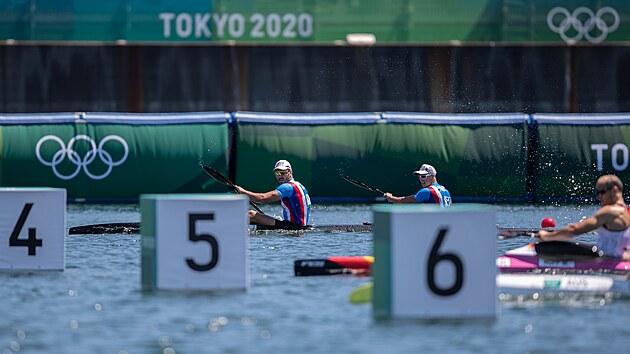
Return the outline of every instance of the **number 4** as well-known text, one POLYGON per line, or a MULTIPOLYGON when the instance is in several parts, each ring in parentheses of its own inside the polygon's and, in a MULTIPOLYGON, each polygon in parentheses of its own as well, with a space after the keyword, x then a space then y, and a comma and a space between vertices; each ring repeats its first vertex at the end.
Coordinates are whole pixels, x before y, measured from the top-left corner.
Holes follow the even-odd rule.
POLYGON ((9 241, 9 247, 28 247, 28 256, 36 256, 36 247, 42 247, 42 239, 36 239, 36 228, 28 228, 28 239, 20 239, 19 235, 32 208, 33 203, 26 203, 14 228, 11 234, 9 241))

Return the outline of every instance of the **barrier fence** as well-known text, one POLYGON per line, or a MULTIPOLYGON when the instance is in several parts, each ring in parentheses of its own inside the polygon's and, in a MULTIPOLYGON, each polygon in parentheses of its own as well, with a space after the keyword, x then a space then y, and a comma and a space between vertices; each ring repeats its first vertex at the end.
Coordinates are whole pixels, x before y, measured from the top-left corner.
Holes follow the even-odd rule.
POLYGON ((0 115, 0 182, 2 186, 45 186, 65 188, 69 199, 78 200, 136 200, 141 193, 219 192, 224 190, 221 186, 211 183, 201 173, 200 164, 211 164, 225 169, 227 165, 229 113, 169 114, 148 114, 65 113, 46 115, 0 115))
POLYGON ((250 112, 216 112, 148 114, 88 113, 12 114, 0 115, 0 186, 66 188, 69 201, 136 201, 141 193, 223 193, 227 189, 205 174, 200 165, 209 165, 226 174, 237 183, 251 190, 263 192, 276 188, 276 181, 272 173, 273 164, 281 158, 292 162, 295 178, 307 187, 312 199, 317 202, 373 201, 380 195, 353 186, 340 178, 340 172, 397 195, 411 195, 421 187, 412 172, 423 163, 433 164, 438 172, 438 181, 449 189, 455 202, 573 202, 593 199, 593 186, 598 175, 614 173, 627 183, 626 171, 629 163, 630 114, 594 114, 564 115, 510 113, 492 114, 434 114, 401 112, 325 114, 289 114, 250 112))

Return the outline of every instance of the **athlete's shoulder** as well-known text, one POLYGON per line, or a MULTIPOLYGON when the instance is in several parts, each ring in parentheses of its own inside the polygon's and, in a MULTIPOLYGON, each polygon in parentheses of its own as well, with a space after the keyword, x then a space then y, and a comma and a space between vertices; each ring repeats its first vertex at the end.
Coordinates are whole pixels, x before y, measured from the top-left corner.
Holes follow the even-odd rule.
POLYGON ((440 189, 448 192, 448 190, 444 185, 438 184, 437 183, 437 187, 440 189))
POLYGON ((431 192, 430 193, 430 188, 428 187, 423 187, 425 188, 421 188, 416 194, 417 195, 430 194, 431 192))
POLYGON ((603 214, 624 214, 629 210, 628 206, 619 204, 608 204, 610 205, 605 205, 600 208, 598 212, 598 213, 603 214))
POLYGON ((288 182, 287 182, 280 184, 276 189, 276 190, 281 192, 284 191, 289 191, 293 189, 293 186, 288 182))
POLYGON ((306 188, 303 184, 296 180, 292 180, 292 182, 293 182, 298 186, 305 190, 306 190, 306 188))

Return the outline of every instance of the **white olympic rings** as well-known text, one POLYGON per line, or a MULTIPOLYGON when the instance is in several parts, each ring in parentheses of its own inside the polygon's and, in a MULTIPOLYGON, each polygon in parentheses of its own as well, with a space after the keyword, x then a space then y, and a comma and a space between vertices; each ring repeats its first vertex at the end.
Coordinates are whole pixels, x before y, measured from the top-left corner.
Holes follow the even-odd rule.
POLYGON ((59 178, 63 180, 70 180, 77 176, 79 172, 83 169, 87 176, 95 180, 100 180, 106 178, 111 172, 113 167, 118 166, 125 162, 128 156, 129 150, 127 142, 119 136, 111 135, 104 137, 97 146, 94 140, 90 137, 86 135, 77 135, 69 140, 67 147, 62 139, 54 135, 46 135, 37 142, 35 150, 37 158, 43 165, 52 167, 54 174, 59 178), (117 161, 113 161, 111 154, 104 149, 104 144, 111 140, 119 142, 122 146, 124 150, 123 156, 117 161), (50 162, 43 158, 41 154, 41 146, 48 141, 56 142, 59 145, 60 149, 56 151, 50 162), (88 165, 92 163, 97 156, 107 166, 107 170, 98 176, 89 171, 88 165), (76 165, 76 169, 67 176, 58 171, 57 166, 67 157, 72 164, 76 165), (75 142, 81 140, 88 142, 90 149, 82 159, 77 151, 73 149, 75 142))
POLYGON ((555 7, 547 14, 547 23, 549 28, 553 31, 559 34, 564 41, 571 44, 578 42, 583 38, 592 43, 599 43, 605 40, 608 34, 613 32, 619 27, 620 21, 620 17, 617 11, 611 7, 602 7, 595 13, 590 9, 586 7, 578 7, 571 13, 566 9, 562 7, 555 7), (612 23, 607 23, 603 18, 607 15, 612 16, 612 23), (596 28, 600 32, 599 35, 592 35, 591 31, 596 28), (577 33, 573 36, 568 35, 567 32, 571 32, 571 28, 577 33), (556 25, 554 21, 558 16, 562 20, 556 25), (583 23, 581 20, 588 17, 583 23))

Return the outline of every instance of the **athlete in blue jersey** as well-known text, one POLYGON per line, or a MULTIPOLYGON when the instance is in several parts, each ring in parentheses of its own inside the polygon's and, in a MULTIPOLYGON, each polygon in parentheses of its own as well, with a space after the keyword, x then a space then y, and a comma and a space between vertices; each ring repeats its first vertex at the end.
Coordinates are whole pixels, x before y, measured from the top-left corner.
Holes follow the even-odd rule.
POLYGON ((293 177, 291 164, 286 160, 279 160, 275 165, 273 171, 277 180, 280 185, 274 190, 264 193, 258 193, 249 191, 239 186, 234 186, 237 192, 243 194, 248 195, 251 201, 264 204, 280 201, 282 206, 283 220, 279 220, 265 214, 259 213, 253 210, 248 211, 250 223, 255 224, 271 226, 282 226, 289 229, 292 225, 304 226, 308 225, 311 202, 307 190, 300 182, 296 181, 293 177))
POLYGON ((451 197, 449 191, 443 186, 438 183, 436 177, 437 173, 435 168, 432 166, 424 163, 419 170, 412 172, 419 177, 418 178, 423 188, 418 191, 415 195, 410 195, 402 197, 395 196, 390 193, 385 193, 384 196, 390 203, 419 203, 438 204, 445 208, 451 206, 451 197))

